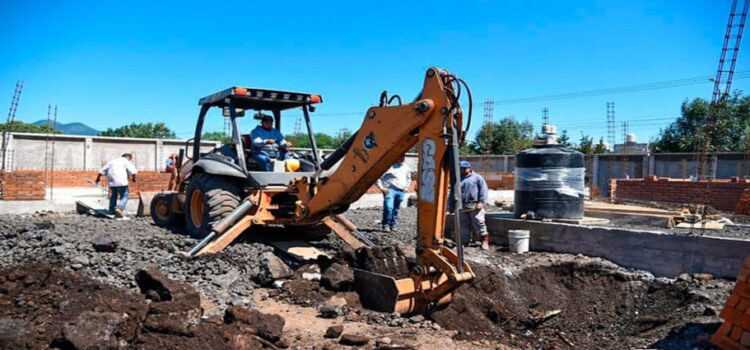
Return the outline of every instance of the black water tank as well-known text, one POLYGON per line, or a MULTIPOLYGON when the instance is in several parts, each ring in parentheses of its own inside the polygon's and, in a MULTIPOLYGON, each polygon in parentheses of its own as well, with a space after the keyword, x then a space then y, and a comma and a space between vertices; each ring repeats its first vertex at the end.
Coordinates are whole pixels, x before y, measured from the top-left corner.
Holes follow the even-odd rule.
POLYGON ((556 144, 534 145, 533 148, 522 151, 516 155, 515 166, 515 191, 514 196, 515 216, 520 218, 524 214, 531 214, 535 219, 550 218, 581 219, 584 213, 585 166, 583 154, 556 144))

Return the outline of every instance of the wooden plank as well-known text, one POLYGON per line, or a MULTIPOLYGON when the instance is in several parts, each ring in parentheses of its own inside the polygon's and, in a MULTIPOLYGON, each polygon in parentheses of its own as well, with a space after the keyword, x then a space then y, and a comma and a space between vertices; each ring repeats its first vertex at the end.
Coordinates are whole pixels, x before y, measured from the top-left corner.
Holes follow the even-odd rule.
POLYGON ((718 230, 722 230, 725 224, 714 221, 710 221, 703 223, 696 223, 682 222, 674 226, 677 228, 684 228, 699 229, 718 230))
POLYGON ((230 244, 246 230, 252 225, 253 216, 245 215, 237 223, 230 228, 223 234, 215 239, 198 252, 196 255, 213 254, 220 252, 230 244))
POLYGON ((87 214, 111 219, 115 219, 115 215, 109 213, 108 209, 99 208, 95 208, 99 206, 90 203, 84 200, 76 201, 76 209, 77 213, 82 214, 87 214))

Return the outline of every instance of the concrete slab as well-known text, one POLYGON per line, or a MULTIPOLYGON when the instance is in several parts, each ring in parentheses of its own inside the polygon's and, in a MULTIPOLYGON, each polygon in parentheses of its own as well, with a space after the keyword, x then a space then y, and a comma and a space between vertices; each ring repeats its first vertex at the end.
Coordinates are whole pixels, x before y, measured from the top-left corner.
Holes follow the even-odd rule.
MULTIPOLYGON (((487 223, 491 236, 491 243, 507 247, 508 241, 507 231, 513 229, 527 230, 531 231, 530 246, 531 251, 542 251, 577 254, 607 259, 621 266, 649 271, 656 276, 675 277, 682 273, 708 273, 717 277, 733 279, 750 250, 750 241, 746 240, 704 236, 689 236, 669 234, 657 231, 643 231, 610 227, 577 225, 512 219, 506 214, 491 214, 487 214, 487 223)), ((448 225, 453 221, 447 220, 448 225)))
MULTIPOLYGON (((107 190, 97 187, 93 187, 87 188, 55 188, 54 191, 47 190, 46 200, 38 201, 4 201, 0 200, 0 214, 26 214, 43 211, 71 212, 76 210, 76 201, 82 201, 94 207, 108 208, 109 203, 107 190)), ((131 198, 126 207, 126 213, 133 216, 137 210, 138 200, 131 198)))

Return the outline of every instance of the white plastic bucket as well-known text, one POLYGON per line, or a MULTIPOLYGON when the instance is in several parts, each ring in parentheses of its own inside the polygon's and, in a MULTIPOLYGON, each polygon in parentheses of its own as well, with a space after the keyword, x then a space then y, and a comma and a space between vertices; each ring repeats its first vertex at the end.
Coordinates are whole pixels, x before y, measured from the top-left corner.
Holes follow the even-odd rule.
POLYGON ((529 246, 530 230, 508 230, 509 250, 514 253, 524 253, 529 251, 529 246))

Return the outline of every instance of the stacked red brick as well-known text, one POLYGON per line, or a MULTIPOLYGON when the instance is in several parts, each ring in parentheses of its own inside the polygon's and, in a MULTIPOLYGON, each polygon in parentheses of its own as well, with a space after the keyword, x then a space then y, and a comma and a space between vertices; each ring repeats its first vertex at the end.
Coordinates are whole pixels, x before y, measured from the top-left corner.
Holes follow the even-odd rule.
MULTIPOLYGON (((643 179, 619 179, 611 181, 610 195, 612 199, 635 200, 683 204, 689 204, 705 198, 707 186, 706 181, 693 181, 680 179, 660 178, 650 176, 643 179)), ((745 189, 750 188, 750 181, 737 178, 726 180, 713 180, 710 186, 710 193, 707 197, 709 205, 718 210, 731 211, 735 210, 745 189)))
POLYGON ((14 171, 0 174, 0 181, 2 181, 3 200, 43 200, 45 197, 45 187, 44 176, 42 172, 30 171, 14 171))
POLYGON ((711 338, 711 342, 718 347, 725 350, 745 350, 750 349, 750 256, 748 256, 740 269, 734 289, 727 301, 720 315, 724 322, 714 335, 711 338))
POLYGON ((489 173, 480 173, 485 179, 489 188, 496 190, 512 190, 514 187, 514 173, 508 172, 491 172, 489 173))
MULTIPOLYGON (((97 175, 97 171, 75 170, 56 170, 52 173, 41 170, 16 170, 2 175, 3 200, 43 200, 45 196, 45 188, 51 187, 58 188, 76 188, 91 187, 97 175)), ((148 171, 138 172, 136 183, 131 183, 129 189, 131 198, 136 198, 141 191, 159 191, 166 190, 170 177, 168 173, 148 171)), ((102 186, 106 186, 106 179, 104 179, 102 186)))

